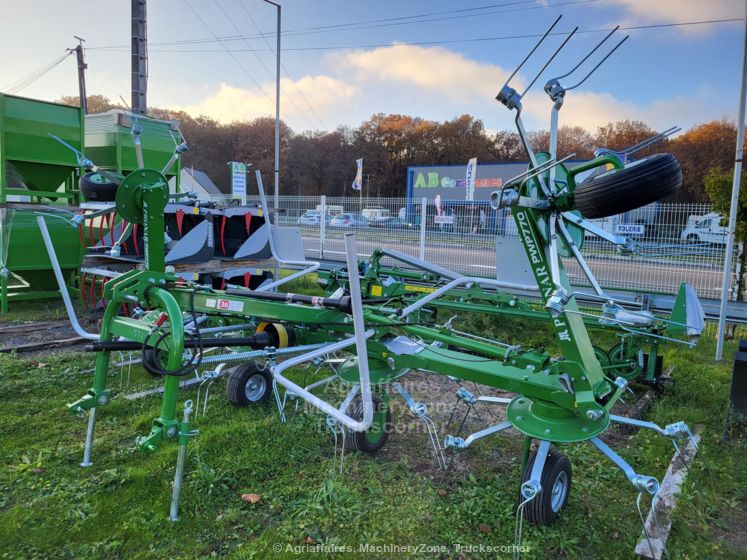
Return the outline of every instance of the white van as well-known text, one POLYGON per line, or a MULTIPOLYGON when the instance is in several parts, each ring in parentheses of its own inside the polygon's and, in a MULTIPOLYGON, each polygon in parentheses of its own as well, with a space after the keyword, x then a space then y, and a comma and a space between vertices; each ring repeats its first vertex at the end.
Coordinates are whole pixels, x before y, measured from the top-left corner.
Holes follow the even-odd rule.
MULTIPOLYGON (((333 217, 344 212, 344 207, 341 205, 331 205, 327 204, 325 209, 328 217, 333 217)), ((316 212, 321 212, 321 205, 320 204, 316 205, 316 212)))
POLYGON ((366 208, 362 210, 361 214, 370 222, 374 222, 384 220, 390 217, 390 211, 385 208, 378 207, 376 208, 366 208))
POLYGON ((726 244, 728 230, 726 218, 717 213, 710 213, 702 216, 694 215, 689 216, 687 225, 680 235, 681 240, 691 243, 699 243, 726 244))

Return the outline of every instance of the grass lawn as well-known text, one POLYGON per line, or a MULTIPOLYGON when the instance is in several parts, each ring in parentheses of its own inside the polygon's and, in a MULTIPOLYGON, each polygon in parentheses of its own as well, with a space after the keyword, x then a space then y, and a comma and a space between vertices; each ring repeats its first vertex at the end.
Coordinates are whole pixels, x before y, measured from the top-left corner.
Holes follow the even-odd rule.
MULTIPOLYGON (((110 384, 117 396, 99 411, 92 468, 79 468, 87 420, 68 414, 64 405, 80 397, 90 385, 93 356, 79 351, 32 357, 0 354, 0 558, 297 558, 291 547, 318 544, 349 546, 357 552, 361 544, 440 547, 445 551, 341 553, 334 557, 407 558, 511 558, 511 553, 459 552, 454 545, 513 545, 521 439, 513 432, 483 440, 459 454, 448 477, 433 468, 426 434, 413 429, 413 420, 400 405, 394 409, 394 423, 407 428, 393 432, 385 448, 373 456, 346 452, 341 475, 335 467, 333 443, 320 414, 299 414, 282 426, 271 403, 238 410, 226 402, 223 379, 213 386, 209 411, 193 424, 201 433, 190 442, 180 522, 172 523, 167 518, 177 447, 166 444, 153 456, 135 450, 134 435, 146 433, 161 404, 158 395, 129 402, 121 395, 154 386, 157 381, 136 367, 126 388, 127 372, 112 366, 110 384), (261 495, 254 505, 241 500, 245 492, 261 495)), ((702 339, 697 350, 667 348, 664 363, 674 365, 675 386, 658 399, 646 418, 663 425, 680 419, 701 427, 702 443, 679 502, 668 546, 672 559, 747 558, 747 453, 743 440, 725 442, 721 438, 729 388, 730 363, 715 364, 713 336, 702 339)), ((522 558, 631 559, 641 526, 635 506, 636 493, 621 473, 588 444, 562 446, 574 465, 573 488, 567 509, 552 527, 524 526, 523 543, 531 548, 522 558)), ((662 477, 673 454, 671 443, 656 434, 640 431, 633 434, 611 433, 617 451, 641 473, 662 477)), ((527 336, 539 343, 549 338, 546 328, 530 323, 507 326, 487 318, 483 329, 527 336)), ((46 302, 9 317, 13 320, 57 316, 46 302)), ((179 400, 196 397, 196 389, 184 390, 179 400)), ((327 552, 303 553, 302 557, 328 557, 327 552)), ((452 403, 455 385, 442 402, 452 403)), ((734 344, 728 343, 726 356, 733 356, 734 344)))

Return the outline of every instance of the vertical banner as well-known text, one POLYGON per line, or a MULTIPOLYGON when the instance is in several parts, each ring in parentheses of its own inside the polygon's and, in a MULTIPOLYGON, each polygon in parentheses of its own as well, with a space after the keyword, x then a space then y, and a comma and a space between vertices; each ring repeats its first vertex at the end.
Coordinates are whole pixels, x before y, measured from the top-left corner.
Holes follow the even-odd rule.
POLYGON ((466 172, 466 196, 465 200, 470 201, 474 201, 474 196, 475 182, 477 167, 477 158, 473 158, 468 161, 466 172))
POLYGON ((247 167, 245 163, 237 162, 230 162, 231 170, 231 181, 232 195, 240 197, 242 203, 246 203, 247 183, 246 175, 247 167))
POLYGON ((362 187, 362 173, 363 159, 357 159, 356 162, 357 166, 357 170, 355 178, 352 184, 352 189, 354 190, 361 191, 362 187))

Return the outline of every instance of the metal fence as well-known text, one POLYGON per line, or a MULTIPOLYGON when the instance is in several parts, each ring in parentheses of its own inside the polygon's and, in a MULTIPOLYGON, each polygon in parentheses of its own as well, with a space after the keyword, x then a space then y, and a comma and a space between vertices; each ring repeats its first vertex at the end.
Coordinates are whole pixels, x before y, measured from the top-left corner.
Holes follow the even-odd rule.
MULTIPOLYGON (((463 200, 443 200, 438 209, 432 201, 397 198, 348 198, 308 196, 280 196, 279 201, 278 225, 300 227, 307 259, 344 260, 343 236, 345 231, 356 231, 359 255, 367 258, 375 248, 386 247, 396 249, 467 275, 505 278, 506 274, 519 265, 524 252, 518 251, 515 258, 505 258, 496 263, 496 242, 519 238, 509 209, 492 210, 487 203, 467 203, 463 200)), ((582 252, 600 283, 604 288, 675 294, 681 282, 690 283, 701 297, 719 299, 725 251, 725 235, 710 205, 655 203, 623 214, 594 221, 605 231, 626 236, 649 249, 649 256, 622 253, 612 244, 588 233, 585 237, 582 252)), ((572 284, 586 286, 588 282, 574 259, 563 259, 572 284)), ((735 269, 732 273, 730 299, 736 299, 736 276, 744 272, 735 269)), ((734 262, 737 263, 742 247, 736 247, 734 262)), ((259 202, 258 197, 249 196, 247 202, 259 202)), ((271 196, 268 201, 272 211, 273 200, 271 196)))

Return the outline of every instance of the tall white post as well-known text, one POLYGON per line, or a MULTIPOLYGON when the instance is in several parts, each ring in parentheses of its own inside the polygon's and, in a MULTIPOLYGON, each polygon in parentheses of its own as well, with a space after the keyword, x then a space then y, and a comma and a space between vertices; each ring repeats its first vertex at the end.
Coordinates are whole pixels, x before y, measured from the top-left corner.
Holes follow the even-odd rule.
POLYGON ((744 149, 745 119, 745 103, 747 99, 747 20, 746 18, 742 63, 740 102, 738 114, 738 129, 736 146, 735 161, 726 248, 723 273, 720 307, 717 339, 716 360, 720 361, 723 357, 724 334, 731 275, 735 228, 742 169, 742 161, 744 149))
POLYGON ((326 218, 327 212, 326 195, 322 195, 320 203, 320 237, 319 258, 322 259, 324 255, 324 251, 326 232, 326 218))
POLYGON ((421 260, 425 260, 425 242, 426 232, 427 210, 427 200, 424 196, 421 200, 421 209, 420 214, 421 218, 420 223, 419 257, 421 260))

